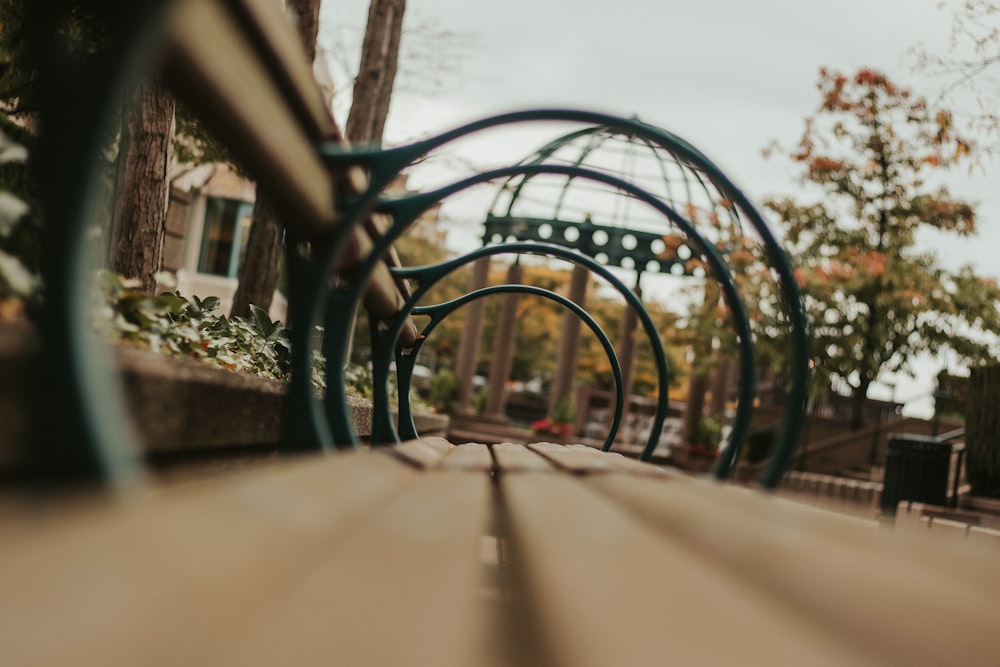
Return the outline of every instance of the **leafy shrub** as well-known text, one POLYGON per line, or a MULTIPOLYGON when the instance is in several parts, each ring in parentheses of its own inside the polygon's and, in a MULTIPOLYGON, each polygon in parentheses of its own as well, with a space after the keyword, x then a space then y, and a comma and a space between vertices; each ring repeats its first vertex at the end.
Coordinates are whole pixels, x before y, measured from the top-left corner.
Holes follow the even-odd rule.
MULTIPOLYGON (((291 359, 288 332, 280 322, 272 321, 263 309, 251 305, 251 318, 231 317, 213 314, 220 304, 218 297, 201 298, 194 296, 188 299, 176 293, 167 292, 155 297, 142 294, 138 280, 127 279, 109 272, 100 272, 98 280, 98 288, 103 305, 95 316, 95 325, 110 340, 147 348, 154 352, 191 358, 234 371, 246 372, 279 380, 286 380, 290 377, 291 359)), ((317 355, 313 381, 318 388, 324 387, 321 358, 317 355)), ((168 274, 160 274, 157 279, 162 283, 173 278, 168 274)))
MULTIPOLYGON (((17 319, 38 306, 41 298, 41 280, 38 273, 39 229, 37 216, 32 214, 29 206, 23 199, 4 189, 0 194, 0 321, 17 319)), ((0 166, 19 165, 26 162, 28 157, 26 149, 0 133, 0 166)))
POLYGON ((446 414, 451 414, 454 410, 455 404, 458 397, 460 383, 456 374, 450 370, 445 369, 435 374, 431 381, 429 401, 432 406, 439 412, 446 414))
POLYGON ((718 421, 708 417, 702 417, 698 422, 690 444, 706 446, 710 448, 717 448, 721 439, 722 428, 718 421))

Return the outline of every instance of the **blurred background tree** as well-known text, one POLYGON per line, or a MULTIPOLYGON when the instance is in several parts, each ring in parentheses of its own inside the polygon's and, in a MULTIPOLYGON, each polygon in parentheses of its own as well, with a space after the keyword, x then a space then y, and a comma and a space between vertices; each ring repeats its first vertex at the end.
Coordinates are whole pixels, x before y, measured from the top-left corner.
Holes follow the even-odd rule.
POLYGON ((918 353, 950 349, 966 364, 981 364, 993 357, 993 348, 983 331, 1000 331, 1000 292, 995 281, 978 277, 968 265, 954 273, 942 268, 935 253, 916 250, 916 234, 924 227, 969 237, 976 232, 975 206, 928 181, 930 173, 971 159, 975 146, 956 131, 950 110, 932 107, 927 100, 896 84, 880 72, 863 68, 851 76, 823 69, 818 84, 821 102, 815 117, 807 118, 805 131, 798 145, 782 152, 801 168, 801 181, 820 193, 813 201, 773 198, 764 203, 780 219, 812 322, 817 376, 822 386, 839 388, 852 397, 851 425, 861 427, 868 388, 885 372, 908 372, 911 358, 918 353))

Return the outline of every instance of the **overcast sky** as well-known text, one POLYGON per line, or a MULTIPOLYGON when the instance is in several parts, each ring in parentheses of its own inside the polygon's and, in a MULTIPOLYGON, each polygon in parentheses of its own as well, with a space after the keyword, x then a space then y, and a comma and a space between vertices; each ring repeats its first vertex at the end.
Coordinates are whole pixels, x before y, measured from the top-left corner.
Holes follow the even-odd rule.
MULTIPOLYGON (((439 41, 441 50, 425 39, 413 49, 426 54, 429 49, 444 51, 457 72, 404 78, 392 106, 386 132, 387 143, 398 142, 439 131, 468 120, 504 111, 536 107, 567 106, 633 115, 677 133, 709 155, 757 203, 768 195, 797 193, 792 167, 778 159, 764 160, 760 151, 772 141, 791 146, 802 135, 803 119, 819 105, 816 84, 821 65, 851 73, 862 66, 878 68, 922 94, 933 95, 937 84, 912 72, 910 50, 921 43, 937 53, 947 53, 951 28, 951 9, 938 7, 938 0, 626 0, 509 0, 500 3, 465 0, 408 0, 406 26, 415 33, 446 30, 456 36, 439 41), (443 79, 437 88, 428 83, 433 77, 443 79)), ((1000 238, 1000 199, 987 187, 996 174, 993 166, 988 174, 959 172, 948 179, 953 192, 980 203, 980 238, 970 241, 924 240, 939 250, 948 267, 971 262, 985 275, 1000 276, 1000 266, 994 260, 1000 238)), ((356 61, 369 0, 323 0, 321 43, 336 61, 356 61)), ((895 397, 905 399, 932 391, 929 381, 943 361, 924 360, 916 381, 899 380, 895 397)), ((515 159, 539 145, 537 137, 509 147, 515 159)), ((421 60, 401 67, 441 71, 443 66, 421 60)), ((908 405, 908 412, 928 413, 928 399, 908 405)))

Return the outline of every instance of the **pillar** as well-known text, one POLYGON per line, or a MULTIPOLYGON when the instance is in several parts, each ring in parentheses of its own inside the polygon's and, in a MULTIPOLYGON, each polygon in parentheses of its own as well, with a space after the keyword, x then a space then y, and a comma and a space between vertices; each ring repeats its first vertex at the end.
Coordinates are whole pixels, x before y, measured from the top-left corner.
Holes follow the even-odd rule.
POLYGON ((717 367, 711 381, 711 392, 712 398, 709 407, 709 414, 717 420, 721 421, 725 414, 726 403, 732 379, 733 364, 732 359, 725 357, 720 359, 717 367))
MULTIPOLYGON (((470 415, 475 413, 472 405, 475 389, 473 378, 475 374, 480 342, 482 335, 485 300, 479 298, 466 306, 461 338, 459 344, 456 373, 459 384, 459 392, 456 410, 458 414, 470 415)), ((473 271, 469 287, 470 292, 483 288, 488 284, 490 257, 482 257, 473 264, 473 271)))
MULTIPOLYGON (((483 418, 494 422, 506 423, 507 419, 504 410, 506 398, 506 384, 512 368, 515 337, 517 328, 517 310, 519 294, 505 294, 494 342, 493 357, 489 372, 487 404, 483 418)), ((523 279, 524 270, 521 264, 516 261, 509 268, 506 280, 507 284, 520 284, 523 279)))
POLYGON ((708 383, 708 375, 702 372, 694 373, 689 378, 687 398, 682 431, 685 442, 689 442, 693 438, 704 410, 705 394, 708 383))
MULTIPOLYGON (((567 311, 563 318, 561 336, 558 341, 558 349, 554 382, 549 397, 549 410, 551 411, 562 398, 571 395, 578 357, 580 334, 582 322, 574 313, 567 311)), ((572 271, 568 298, 582 307, 585 307, 587 287, 589 283, 590 273, 586 267, 576 264, 572 271)))
MULTIPOLYGON (((619 440, 626 435, 628 419, 636 353, 636 331, 638 323, 638 316, 636 311, 630 304, 626 304, 617 352, 621 366, 625 403, 623 407, 622 426, 619 432, 619 440)), ((641 289, 638 285, 634 289, 634 293, 641 299, 642 294, 641 289)))

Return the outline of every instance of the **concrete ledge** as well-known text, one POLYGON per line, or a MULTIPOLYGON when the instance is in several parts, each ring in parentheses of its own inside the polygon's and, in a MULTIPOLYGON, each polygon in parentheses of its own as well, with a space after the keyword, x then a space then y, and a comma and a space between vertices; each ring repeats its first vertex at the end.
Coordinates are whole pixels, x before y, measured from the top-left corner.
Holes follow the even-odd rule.
MULTIPOLYGON (((279 381, 211 366, 189 359, 155 354, 143 349, 120 346, 113 351, 120 367, 126 400, 145 451, 152 456, 213 451, 223 453, 226 448, 277 448, 281 440, 283 407, 288 384, 279 381)), ((0 326, 0 468, 10 468, 27 437, 29 382, 36 369, 37 339, 31 327, 0 326)), ((355 429, 363 439, 371 435, 372 409, 370 400, 350 396, 349 405, 355 429)), ((435 414, 418 414, 414 420, 421 435, 445 435, 449 417, 435 414)))

